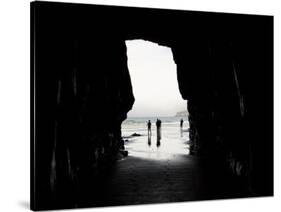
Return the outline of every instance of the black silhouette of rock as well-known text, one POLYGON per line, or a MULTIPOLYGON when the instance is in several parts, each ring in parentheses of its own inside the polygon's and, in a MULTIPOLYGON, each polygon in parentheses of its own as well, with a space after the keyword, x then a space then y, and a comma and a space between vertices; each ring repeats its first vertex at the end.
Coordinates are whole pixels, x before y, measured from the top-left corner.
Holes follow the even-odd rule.
POLYGON ((135 133, 134 133, 130 136, 135 137, 141 136, 141 134, 135 133))
MULTIPOLYGON (((210 157, 213 163, 221 163, 233 176, 244 182, 245 188, 258 196, 273 194, 273 109, 273 95, 272 88, 273 66, 272 60, 273 48, 272 17, 222 14, 134 8, 36 2, 31 5, 37 22, 31 22, 35 27, 34 59, 31 57, 36 66, 31 82, 36 81, 31 89, 35 89, 35 111, 36 127, 30 134, 35 135, 35 145, 31 144, 36 151, 34 158, 37 162, 31 170, 37 169, 32 176, 38 185, 35 189, 37 209, 44 209, 52 204, 63 207, 70 201, 66 196, 60 195, 62 199, 58 200, 49 199, 56 194, 75 193, 76 183, 91 181, 91 173, 100 173, 103 165, 118 154, 121 140, 121 124, 126 118, 134 103, 134 97, 128 67, 125 40, 142 39, 151 41, 171 48, 177 68, 178 85, 182 98, 188 101, 187 109, 189 113, 191 153, 210 157), (69 171, 75 174, 75 178, 70 178, 69 171), (60 186, 56 186, 58 181, 60 186)), ((31 205, 35 205, 32 198, 31 205)))

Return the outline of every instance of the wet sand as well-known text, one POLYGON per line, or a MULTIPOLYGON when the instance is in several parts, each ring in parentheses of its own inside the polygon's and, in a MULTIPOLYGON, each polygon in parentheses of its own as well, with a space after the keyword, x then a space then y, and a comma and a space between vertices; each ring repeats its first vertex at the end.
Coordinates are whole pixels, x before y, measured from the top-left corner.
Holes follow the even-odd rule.
POLYGON ((130 156, 143 159, 150 160, 169 160, 174 159, 180 156, 185 156, 189 155, 188 133, 176 128, 174 132, 168 131, 164 131, 162 128, 161 139, 157 140, 157 136, 155 131, 153 131, 151 136, 144 135, 140 136, 130 137, 126 143, 125 141, 125 147, 128 152, 130 156))
POLYGON ((174 202, 202 200, 207 200, 221 198, 233 198, 247 196, 241 192, 239 182, 231 178, 216 164, 205 158, 189 155, 188 132, 181 132, 179 127, 175 127, 164 131, 165 127, 162 127, 162 135, 161 144, 157 148, 157 139, 155 133, 155 129, 152 129, 151 143, 149 144, 148 136, 143 133, 142 136, 130 137, 125 144, 126 149, 130 154, 126 157, 116 162, 109 172, 105 174, 99 184, 90 189, 99 189, 99 196, 91 197, 84 206, 107 206, 122 205, 145 204, 174 202))
POLYGON ((112 178, 108 182, 108 188, 112 191, 106 195, 113 205, 117 204, 121 205, 130 204, 136 204, 159 203, 179 201, 195 200, 199 198, 198 193, 201 188, 200 181, 198 177, 199 172, 196 158, 189 155, 188 133, 181 131, 179 127, 164 131, 165 127, 162 127, 162 134, 159 147, 157 144, 156 130, 152 128, 152 135, 150 139, 147 135, 138 136, 129 138, 125 145, 126 150, 129 152, 129 156, 118 162, 115 167, 112 178))

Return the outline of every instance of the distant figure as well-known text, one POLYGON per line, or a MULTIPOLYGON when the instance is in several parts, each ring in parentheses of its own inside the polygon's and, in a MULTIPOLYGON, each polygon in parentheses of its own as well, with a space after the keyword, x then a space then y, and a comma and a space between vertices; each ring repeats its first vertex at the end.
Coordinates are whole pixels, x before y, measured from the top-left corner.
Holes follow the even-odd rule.
POLYGON ((180 121, 180 135, 182 138, 183 134, 183 122, 184 122, 182 118, 180 121))
POLYGON ((148 137, 151 137, 151 121, 149 119, 147 123, 148 131, 148 137))
POLYGON ((157 141, 160 141, 161 137, 161 120, 157 119, 156 123, 157 133, 157 141))

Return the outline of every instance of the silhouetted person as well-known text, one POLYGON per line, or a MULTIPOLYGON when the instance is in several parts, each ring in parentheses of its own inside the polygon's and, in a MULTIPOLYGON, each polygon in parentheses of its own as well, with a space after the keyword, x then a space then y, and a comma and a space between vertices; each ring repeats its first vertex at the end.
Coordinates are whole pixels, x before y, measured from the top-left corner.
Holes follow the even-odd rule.
POLYGON ((159 122, 159 126, 160 124, 159 129, 159 137, 161 140, 161 123, 162 123, 160 119, 159 122))
POLYGON ((160 143, 161 135, 161 120, 157 119, 156 123, 157 133, 157 143, 159 141, 160 143))
POLYGON ((183 134, 183 128, 182 130, 183 126, 183 122, 184 122, 182 118, 180 121, 180 135, 182 138, 183 134))
POLYGON ((151 123, 150 119, 147 123, 148 131, 148 137, 151 137, 151 123))

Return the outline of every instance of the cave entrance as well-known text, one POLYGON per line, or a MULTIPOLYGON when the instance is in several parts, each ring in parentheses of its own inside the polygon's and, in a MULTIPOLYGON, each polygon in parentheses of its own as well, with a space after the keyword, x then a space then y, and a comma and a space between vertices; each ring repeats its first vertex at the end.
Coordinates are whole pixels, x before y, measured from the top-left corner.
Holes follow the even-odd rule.
POLYGON ((171 48, 165 46, 161 46, 153 42, 141 40, 126 40, 127 49, 128 67, 131 79, 135 101, 132 110, 128 112, 127 118, 122 125, 122 135, 125 141, 125 145, 130 155, 150 159, 166 159, 169 157, 175 157, 175 155, 184 155, 189 154, 189 145, 188 147, 189 136, 188 132, 189 126, 187 108, 187 101, 182 99, 178 86, 176 65, 173 59, 171 48), (156 126, 157 119, 161 120, 161 127, 156 126), (151 124, 151 129, 150 131, 148 125, 149 119, 151 124))

